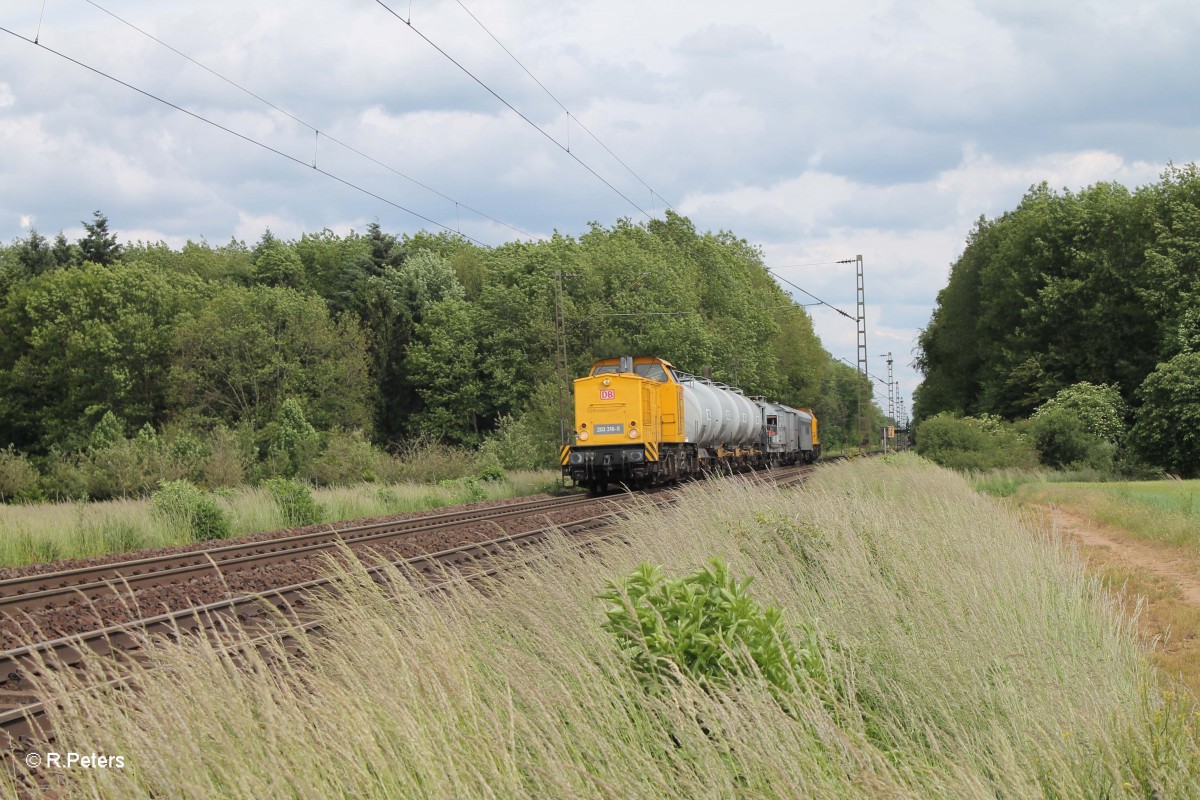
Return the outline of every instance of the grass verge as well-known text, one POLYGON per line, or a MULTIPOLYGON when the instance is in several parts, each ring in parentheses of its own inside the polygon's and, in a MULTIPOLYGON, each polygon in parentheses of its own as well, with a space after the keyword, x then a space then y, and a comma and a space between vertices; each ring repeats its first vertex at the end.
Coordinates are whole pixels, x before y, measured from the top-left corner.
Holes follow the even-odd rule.
POLYGON ((69 675, 49 671, 39 679, 63 706, 56 714, 59 748, 124 757, 124 769, 39 770, 32 774, 60 797, 291 798, 364 797, 837 797, 841 798, 1188 797, 1200 795, 1196 706, 1162 690, 1117 602, 1062 543, 1032 530, 1007 504, 978 494, 958 475, 904 456, 886 461, 864 460, 822 469, 799 493, 715 480, 683 489, 684 501, 668 512, 642 511, 626 524, 627 544, 608 545, 584 558, 561 540, 538 562, 481 592, 467 586, 435 598, 416 595, 401 582, 387 592, 352 574, 342 597, 319 604, 334 625, 323 639, 300 638, 305 658, 270 667, 253 648, 240 664, 199 642, 151 647, 160 671, 137 677, 140 692, 88 697, 69 675), (673 576, 694 572, 712 558, 723 558, 734 576, 755 578, 747 593, 783 611, 780 624, 820 662, 819 676, 786 693, 753 672, 721 684, 676 680, 649 692, 605 624, 605 588, 646 560, 673 576))
MULTIPOLYGON (((125 499, 99 502, 0 505, 0 566, 13 566, 126 552, 139 549, 187 544, 196 541, 188 527, 156 514, 149 499, 125 499)), ((442 481, 439 485, 419 484, 361 484, 356 486, 313 489, 313 496, 322 509, 322 523, 431 509, 473 501, 522 496, 541 492, 554 483, 556 475, 549 471, 535 472, 511 472, 502 481, 442 481)), ((220 492, 219 505, 230 514, 232 537, 288 527, 285 517, 266 489, 248 487, 220 492)))

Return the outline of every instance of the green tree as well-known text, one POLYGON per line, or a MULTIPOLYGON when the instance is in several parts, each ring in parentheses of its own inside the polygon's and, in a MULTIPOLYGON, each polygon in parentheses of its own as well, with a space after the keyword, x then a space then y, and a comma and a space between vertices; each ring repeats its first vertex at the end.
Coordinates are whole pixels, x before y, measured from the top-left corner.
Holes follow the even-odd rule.
POLYGON ((204 289, 198 282, 134 265, 115 264, 110 266, 95 265, 85 270, 54 270, 15 286, 0 308, 0 439, 41 452, 56 444, 69 449, 84 447, 95 424, 110 410, 132 427, 163 422, 167 412, 166 376, 171 360, 171 337, 177 318, 198 303, 204 289))
POLYGON ((1135 448, 1147 462, 1184 476, 1200 475, 1200 353, 1183 353, 1159 365, 1145 380, 1138 392, 1141 403, 1131 435, 1135 448))
POLYGON ((448 298, 432 305, 428 310, 425 319, 417 329, 417 337, 408 354, 407 367, 418 394, 424 402, 424 409, 417 414, 417 424, 421 431, 452 442, 474 444, 480 440, 480 419, 484 406, 484 392, 477 344, 480 338, 473 323, 470 306, 461 298, 448 298))
POLYGON ((267 229, 252 253, 253 279, 255 283, 271 287, 302 288, 306 285, 304 265, 291 247, 278 239, 267 229))
POLYGON ((181 322, 174 336, 175 353, 169 379, 178 414, 197 418, 207 424, 224 423, 232 428, 243 422, 260 428, 276 417, 284 398, 294 397, 301 400, 311 422, 320 429, 367 426, 372 389, 369 379, 365 340, 359 325, 351 319, 332 320, 321 298, 283 287, 225 287, 193 316, 181 322))
POLYGON ((35 276, 51 270, 58 266, 54 250, 45 238, 38 233, 35 228, 31 227, 27 239, 14 242, 14 255, 23 268, 26 275, 35 276))
POLYGON ((94 212, 92 222, 82 222, 87 234, 77 242, 82 260, 101 265, 111 265, 121 256, 122 248, 117 242, 116 234, 108 232, 108 218, 98 210, 94 212))
POLYGON ((52 251, 56 264, 60 268, 65 268, 78 265, 80 259, 80 255, 78 247, 70 243, 67 239, 64 233, 60 230, 56 236, 52 247, 52 251))

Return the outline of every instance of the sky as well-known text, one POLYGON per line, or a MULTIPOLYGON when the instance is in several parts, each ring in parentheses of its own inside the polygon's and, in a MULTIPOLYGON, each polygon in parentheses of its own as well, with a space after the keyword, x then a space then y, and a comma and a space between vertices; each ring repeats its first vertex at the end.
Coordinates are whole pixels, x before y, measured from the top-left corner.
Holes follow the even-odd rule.
MULTIPOLYGON (((1075 190, 1105 180, 1133 187, 1155 182, 1168 162, 1187 163, 1200 158, 1200 5, 1191 0, 1092 2, 1085 0, 762 2, 519 0, 253 0, 5 0, 0 13, 0 31, 0 240, 62 231, 75 240, 94 210, 102 210, 122 240, 225 243, 233 237, 253 244, 267 227, 283 238, 328 228, 343 234, 376 221, 395 234, 443 225, 485 243, 585 232, 590 224, 661 217, 666 205, 691 218, 699 230, 727 230, 761 247, 766 263, 788 281, 855 315, 855 267, 831 263, 863 256, 870 371, 885 379, 890 351, 900 395, 911 413, 915 342, 976 219, 1012 210, 1032 184, 1075 190), (66 56, 175 105, 169 106, 62 57, 66 56)), ((808 308, 827 350, 852 362, 856 359, 857 326, 826 306, 808 308)), ((784 283, 800 303, 813 300, 784 283)))

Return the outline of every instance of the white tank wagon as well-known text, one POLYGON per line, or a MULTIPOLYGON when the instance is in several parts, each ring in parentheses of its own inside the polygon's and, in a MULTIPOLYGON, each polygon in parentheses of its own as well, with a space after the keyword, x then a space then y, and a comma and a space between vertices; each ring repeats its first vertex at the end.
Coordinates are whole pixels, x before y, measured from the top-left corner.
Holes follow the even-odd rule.
POLYGON ((683 373, 677 373, 684 396, 684 411, 688 440, 704 447, 732 450, 748 448, 759 443, 758 426, 759 416, 755 404, 743 395, 741 390, 683 373))

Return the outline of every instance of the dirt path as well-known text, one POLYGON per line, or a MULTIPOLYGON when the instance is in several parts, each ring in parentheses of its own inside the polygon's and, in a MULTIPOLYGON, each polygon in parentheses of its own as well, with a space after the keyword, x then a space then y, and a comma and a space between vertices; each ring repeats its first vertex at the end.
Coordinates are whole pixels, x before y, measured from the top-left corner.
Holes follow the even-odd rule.
POLYGON ((1140 599, 1141 609, 1137 619, 1139 631, 1153 661, 1169 675, 1180 680, 1200 699, 1200 553, 1190 549, 1149 542, 1128 531, 1103 524, 1092 519, 1082 510, 1054 505, 1036 505, 1051 526, 1076 544, 1087 561, 1089 571, 1099 575, 1114 590, 1124 594, 1132 609, 1140 599))
POLYGON ((1089 547, 1110 549, 1113 558, 1121 563, 1147 571, 1176 585, 1184 601, 1200 609, 1200 559, 1177 547, 1149 543, 1135 538, 1133 534, 1097 524, 1078 512, 1059 506, 1040 506, 1049 514, 1055 528, 1079 543, 1089 547))

